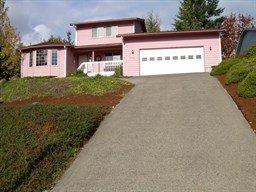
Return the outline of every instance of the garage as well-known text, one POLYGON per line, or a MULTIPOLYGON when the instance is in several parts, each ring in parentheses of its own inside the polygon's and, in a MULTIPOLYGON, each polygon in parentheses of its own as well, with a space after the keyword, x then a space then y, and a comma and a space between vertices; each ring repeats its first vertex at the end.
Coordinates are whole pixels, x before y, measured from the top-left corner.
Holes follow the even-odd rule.
POLYGON ((220 36, 221 30, 214 29, 210 30, 180 31, 170 31, 149 33, 145 33, 123 34, 119 36, 123 38, 123 76, 140 76, 151 75, 172 74, 187 73, 210 72, 214 66, 218 65, 222 61, 221 40, 220 36))
POLYGON ((187 47, 183 48, 179 48, 157 49, 152 49, 140 50, 140 75, 151 75, 168 74, 189 73, 204 72, 204 51, 203 47, 187 47))

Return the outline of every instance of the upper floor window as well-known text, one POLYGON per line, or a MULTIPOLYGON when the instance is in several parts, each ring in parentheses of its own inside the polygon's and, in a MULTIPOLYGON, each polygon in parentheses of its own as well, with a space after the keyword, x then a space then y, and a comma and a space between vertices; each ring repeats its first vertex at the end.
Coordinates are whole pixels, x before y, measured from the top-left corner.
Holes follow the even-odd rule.
POLYGON ((106 36, 109 37, 115 37, 117 34, 117 26, 108 26, 110 27, 106 27, 106 36))
POLYGON ((57 50, 52 50, 52 65, 57 65, 57 50))
POLYGON ((36 53, 36 66, 42 66, 47 65, 47 50, 46 50, 40 49, 42 50, 37 50, 36 53))
POLYGON ((117 26, 109 26, 107 27, 96 27, 92 28, 92 36, 93 38, 106 37, 115 37, 117 34, 117 26))
POLYGON ((102 27, 94 27, 96 28, 92 28, 92 37, 96 37, 95 38, 99 37, 103 37, 104 35, 104 28, 102 27))
POLYGON ((32 50, 29 54, 29 67, 32 67, 33 65, 33 52, 32 50))

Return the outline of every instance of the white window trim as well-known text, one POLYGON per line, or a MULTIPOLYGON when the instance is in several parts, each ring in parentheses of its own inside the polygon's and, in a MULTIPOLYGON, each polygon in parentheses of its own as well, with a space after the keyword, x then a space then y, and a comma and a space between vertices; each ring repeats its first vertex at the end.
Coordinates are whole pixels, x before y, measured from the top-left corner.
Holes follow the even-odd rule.
POLYGON ((48 60, 48 50, 46 49, 39 49, 37 50, 36 51, 36 55, 35 53, 36 59, 35 66, 38 67, 44 67, 48 65, 49 65, 48 60), (38 50, 42 50, 46 51, 46 65, 37 65, 37 59, 38 59, 37 55, 37 51, 40 51, 38 50))
MULTIPOLYGON (((109 36, 106 35, 106 37, 116 37, 116 36, 118 33, 118 26, 114 25, 115 26, 110 26, 111 28, 111 35, 109 36), (115 33, 114 35, 113 30, 115 27, 115 33)), ((106 26, 106 28, 107 28, 107 27, 106 26)))
POLYGON ((30 68, 33 67, 34 61, 33 63, 34 58, 33 51, 32 51, 30 52, 29 53, 29 66, 30 68), (32 57, 32 64, 31 61, 31 55, 32 57), (31 67, 30 65, 31 63, 31 67))
POLYGON ((57 67, 59 62, 58 61, 58 50, 56 49, 52 49, 51 52, 51 66, 56 67, 57 67), (54 66, 52 61, 54 60, 52 59, 53 55, 53 51, 56 51, 57 57, 57 64, 55 65, 54 63, 54 66))
POLYGON ((91 30, 92 34, 92 38, 94 39, 106 37, 106 28, 104 27, 93 27, 91 30), (93 37, 93 29, 96 29, 96 37, 93 37))
POLYGON ((77 47, 77 28, 75 31, 75 44, 77 47))
POLYGON ((91 30, 92 35, 90 36, 94 39, 103 38, 116 38, 116 37, 118 34, 118 29, 119 29, 118 25, 114 25, 112 26, 96 27, 92 27, 91 30), (107 36, 107 27, 111 27, 111 35, 109 36, 107 36), (93 29, 96 29, 97 32, 96 37, 93 37, 93 29), (115 28, 117 29, 115 31, 117 32, 114 34, 112 34, 112 28, 116 27, 115 28), (102 29, 102 31, 99 30, 102 29))

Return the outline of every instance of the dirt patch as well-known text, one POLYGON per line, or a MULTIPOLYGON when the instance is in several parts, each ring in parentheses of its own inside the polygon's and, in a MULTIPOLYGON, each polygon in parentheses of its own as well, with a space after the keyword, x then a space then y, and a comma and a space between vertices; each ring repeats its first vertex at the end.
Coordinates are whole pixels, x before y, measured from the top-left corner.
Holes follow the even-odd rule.
POLYGON ((255 133, 256 133, 256 98, 244 98, 239 96, 237 90, 237 84, 226 85, 225 82, 225 77, 223 74, 222 76, 218 76, 218 79, 222 85, 224 87, 235 102, 238 107, 241 111, 255 133))
POLYGON ((60 97, 33 97, 29 99, 23 100, 18 100, 6 103, 1 104, 3 105, 9 106, 26 105, 35 103, 50 104, 56 105, 67 104, 77 105, 92 104, 99 104, 109 106, 113 106, 117 105, 127 92, 128 92, 132 89, 133 85, 126 85, 113 92, 106 94, 102 96, 97 96, 82 94, 84 95, 72 95, 60 97))

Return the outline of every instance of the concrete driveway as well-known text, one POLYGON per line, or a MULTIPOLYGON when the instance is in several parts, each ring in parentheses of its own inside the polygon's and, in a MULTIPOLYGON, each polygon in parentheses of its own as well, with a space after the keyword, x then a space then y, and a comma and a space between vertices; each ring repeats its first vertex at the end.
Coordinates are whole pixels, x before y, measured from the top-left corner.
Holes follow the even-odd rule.
POLYGON ((228 192, 235 191, 256 192, 256 137, 236 105, 214 77, 210 77, 208 73, 199 74, 170 75, 162 76, 133 78, 129 80, 137 83, 135 87, 121 102, 103 122, 96 133, 61 179, 54 188, 53 192, 82 192, 127 191, 150 192, 171 191, 175 192, 204 191, 228 192))

